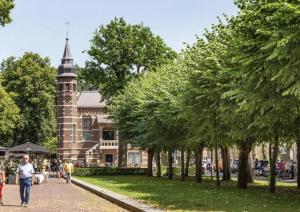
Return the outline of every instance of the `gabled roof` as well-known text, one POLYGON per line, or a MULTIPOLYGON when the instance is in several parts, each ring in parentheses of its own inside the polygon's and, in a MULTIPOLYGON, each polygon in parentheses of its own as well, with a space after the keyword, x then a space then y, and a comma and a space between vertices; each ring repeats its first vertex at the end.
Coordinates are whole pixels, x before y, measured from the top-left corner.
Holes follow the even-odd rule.
POLYGON ((105 107, 105 103, 101 101, 101 96, 99 92, 100 91, 83 91, 79 93, 77 101, 77 107, 86 107, 90 108, 93 107, 97 108, 101 107, 105 107))

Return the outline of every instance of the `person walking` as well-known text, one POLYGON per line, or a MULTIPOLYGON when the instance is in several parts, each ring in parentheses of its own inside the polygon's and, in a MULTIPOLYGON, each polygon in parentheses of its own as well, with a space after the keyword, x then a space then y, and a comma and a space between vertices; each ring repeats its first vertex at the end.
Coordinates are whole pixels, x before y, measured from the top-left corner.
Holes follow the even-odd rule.
POLYGON ((61 181, 61 179, 64 175, 64 165, 62 161, 63 160, 59 160, 58 166, 59 170, 59 175, 58 173, 59 181, 61 181))
POLYGON ((0 167, 0 205, 3 206, 3 187, 5 183, 6 178, 5 177, 4 167, 0 167))
POLYGON ((33 166, 30 162, 29 164, 29 156, 27 155, 23 155, 21 163, 18 165, 17 172, 17 179, 19 179, 19 183, 21 202, 21 207, 28 207, 30 192, 31 187, 32 175, 34 172, 33 166))
POLYGON ((64 165, 64 171, 66 175, 66 177, 67 183, 71 183, 71 175, 73 171, 73 163, 72 165, 71 160, 68 160, 64 165))

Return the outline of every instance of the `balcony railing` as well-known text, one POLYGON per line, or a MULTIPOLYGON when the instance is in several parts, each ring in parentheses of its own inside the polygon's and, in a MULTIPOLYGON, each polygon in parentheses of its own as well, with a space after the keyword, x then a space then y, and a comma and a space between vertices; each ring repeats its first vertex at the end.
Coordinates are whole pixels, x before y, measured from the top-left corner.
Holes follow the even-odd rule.
POLYGON ((118 140, 101 140, 100 143, 100 149, 118 149, 118 140))

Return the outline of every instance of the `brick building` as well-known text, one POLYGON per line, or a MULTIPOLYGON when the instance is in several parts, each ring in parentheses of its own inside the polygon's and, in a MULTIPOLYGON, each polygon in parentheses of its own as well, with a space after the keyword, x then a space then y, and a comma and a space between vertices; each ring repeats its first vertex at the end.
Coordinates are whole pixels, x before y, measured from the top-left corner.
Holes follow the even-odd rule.
MULTIPOLYGON (((118 159, 118 132, 112 121, 108 119, 108 115, 104 111, 105 103, 101 101, 101 94, 97 91, 87 91, 77 92, 77 77, 71 54, 68 37, 67 39, 61 64, 58 68, 57 79, 57 142, 58 146, 57 150, 58 156, 62 159, 71 159, 74 163, 78 163, 90 166, 116 166, 118 159)), ((127 158, 128 158, 127 165, 130 166, 138 166, 143 167, 147 166, 147 155, 139 150, 128 147, 127 158)))

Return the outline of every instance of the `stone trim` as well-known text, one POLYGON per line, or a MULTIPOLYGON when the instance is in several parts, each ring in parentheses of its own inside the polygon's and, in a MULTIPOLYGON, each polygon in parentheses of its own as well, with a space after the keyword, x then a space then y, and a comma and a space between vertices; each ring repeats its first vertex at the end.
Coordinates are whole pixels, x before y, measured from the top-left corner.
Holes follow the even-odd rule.
POLYGON ((93 193, 111 202, 120 206, 121 207, 130 211, 137 212, 162 212, 163 210, 149 206, 136 200, 130 198, 125 196, 108 190, 102 187, 93 185, 80 180, 75 178, 72 178, 72 183, 93 193))

